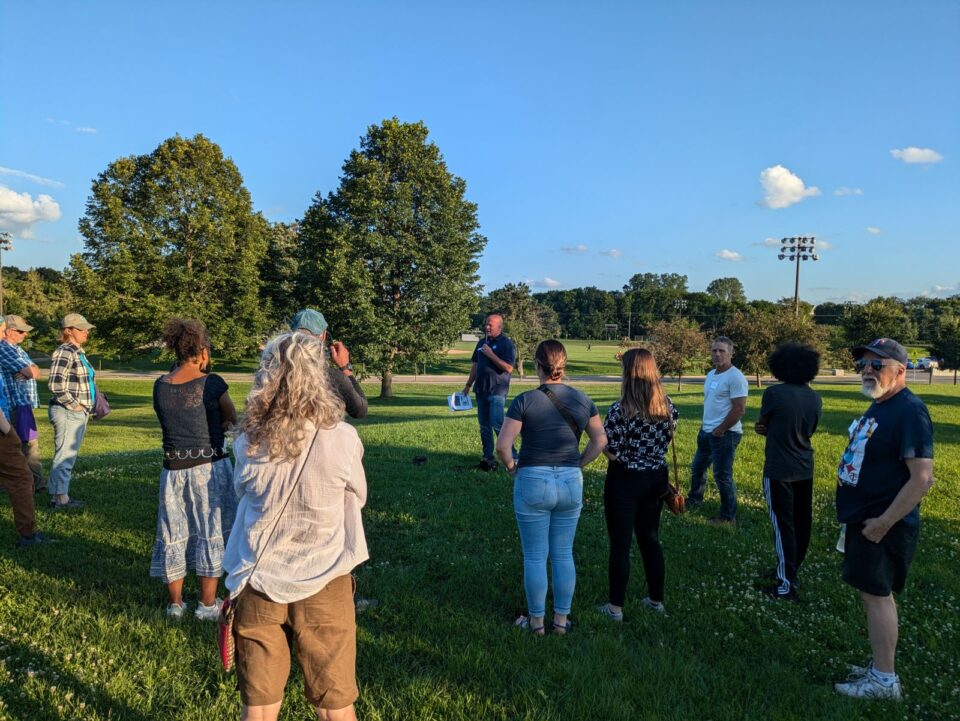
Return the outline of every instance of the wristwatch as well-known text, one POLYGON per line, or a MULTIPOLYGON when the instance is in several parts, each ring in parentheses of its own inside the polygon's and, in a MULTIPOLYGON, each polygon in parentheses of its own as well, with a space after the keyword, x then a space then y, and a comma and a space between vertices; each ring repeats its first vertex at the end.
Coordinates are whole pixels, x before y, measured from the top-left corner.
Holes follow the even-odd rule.
POLYGON ((353 371, 353 368, 352 363, 348 362, 347 364, 339 368, 342 371, 353 371))

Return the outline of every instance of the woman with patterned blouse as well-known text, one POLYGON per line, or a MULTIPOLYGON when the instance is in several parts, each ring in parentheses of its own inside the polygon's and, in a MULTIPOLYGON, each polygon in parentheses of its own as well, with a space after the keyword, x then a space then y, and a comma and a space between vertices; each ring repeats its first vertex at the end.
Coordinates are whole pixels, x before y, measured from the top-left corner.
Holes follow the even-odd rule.
POLYGON ((604 452, 609 461, 604 492, 604 508, 610 542, 609 563, 609 601, 597 610, 617 623, 623 620, 623 608, 630 567, 631 536, 635 533, 644 564, 649 594, 642 602, 645 608, 662 613, 665 573, 662 549, 659 540, 659 521, 668 480, 668 470, 665 454, 676 428, 678 412, 663 390, 658 369, 652 353, 642 348, 633 348, 624 353, 621 399, 611 405, 604 423, 608 444, 604 452))

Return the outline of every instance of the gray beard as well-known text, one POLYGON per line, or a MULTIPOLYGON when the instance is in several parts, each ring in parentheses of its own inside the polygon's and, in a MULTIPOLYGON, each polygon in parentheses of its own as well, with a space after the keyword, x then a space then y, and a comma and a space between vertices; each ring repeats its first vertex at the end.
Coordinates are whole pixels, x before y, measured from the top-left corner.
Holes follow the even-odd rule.
POLYGON ((880 382, 875 382, 871 384, 868 384, 862 381, 861 384, 861 393, 867 397, 875 400, 885 394, 889 390, 878 383, 880 382))

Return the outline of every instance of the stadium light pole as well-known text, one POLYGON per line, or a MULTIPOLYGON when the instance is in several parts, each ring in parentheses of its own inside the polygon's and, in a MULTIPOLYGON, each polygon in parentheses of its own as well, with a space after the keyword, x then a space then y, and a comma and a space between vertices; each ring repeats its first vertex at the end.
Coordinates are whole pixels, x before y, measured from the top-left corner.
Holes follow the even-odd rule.
POLYGON ((0 232, 0 319, 4 318, 3 295, 4 291, 3 287, 2 268, 2 252, 12 250, 12 238, 9 232, 0 232))
POLYGON ((682 314, 685 309, 687 305, 687 299, 678 299, 674 301, 674 306, 678 313, 678 320, 682 318, 682 314))
POLYGON ((796 263, 794 303, 795 307, 795 315, 799 315, 799 286, 800 264, 801 260, 819 261, 819 257, 815 251, 816 241, 815 237, 786 237, 781 240, 781 247, 777 259, 788 260, 796 263))

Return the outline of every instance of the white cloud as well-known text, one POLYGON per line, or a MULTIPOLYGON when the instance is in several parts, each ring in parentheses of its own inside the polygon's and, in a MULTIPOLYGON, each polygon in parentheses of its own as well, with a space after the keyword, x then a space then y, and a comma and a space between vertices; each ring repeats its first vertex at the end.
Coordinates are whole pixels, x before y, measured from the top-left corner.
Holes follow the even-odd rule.
POLYGON ((92 127, 78 127, 74 129, 77 132, 87 134, 93 134, 97 133, 97 129, 92 127))
POLYGON ((782 244, 778 238, 768 237, 761 242, 752 244, 754 245, 771 248, 774 247, 778 247, 782 244))
POLYGON ((815 247, 817 251, 824 250, 829 250, 833 248, 833 246, 830 242, 823 240, 817 240, 815 247))
POLYGON ((565 246, 561 247, 561 251, 565 253, 572 254, 580 254, 588 252, 588 247, 583 244, 578 244, 574 246, 565 246))
POLYGON ((759 202, 762 206, 773 209, 784 208, 799 202, 805 198, 820 195, 821 191, 816 187, 806 187, 803 180, 782 165, 776 165, 761 171, 760 180, 765 192, 765 197, 759 202))
POLYGON ((744 258, 740 253, 726 249, 724 249, 715 253, 715 256, 723 260, 735 262, 741 262, 744 258))
POLYGON ((61 216, 61 211, 58 203, 50 195, 40 194, 35 200, 27 193, 18 193, 4 186, 0 186, 0 230, 4 230, 22 238, 29 238, 32 234, 32 226, 39 222, 52 222, 58 220, 61 216))
POLYGON ((560 286, 562 282, 549 277, 545 277, 542 279, 535 279, 527 278, 521 281, 531 288, 542 288, 553 289, 560 286))
POLYGON ((67 120, 57 119, 48 117, 45 119, 47 123, 52 124, 69 125, 71 121, 67 120))
POLYGON ((623 254, 621 250, 615 249, 609 249, 611 250, 600 251, 600 254, 614 259, 619 259, 623 254))
POLYGON ((842 186, 833 191, 835 196, 843 196, 852 195, 863 196, 863 190, 859 188, 850 188, 842 186))
POLYGON ((61 187, 65 186, 62 182, 46 178, 19 170, 0 166, 0 175, 5 175, 20 178, 34 182, 40 185, 52 187, 61 187))
POLYGON ((943 160, 943 156, 934 150, 929 148, 920 148, 913 146, 901 149, 892 149, 890 152, 893 157, 909 164, 919 164, 938 163, 943 160))
POLYGON ((873 226, 869 226, 865 228, 867 232, 873 235, 878 235, 881 233, 881 229, 878 227, 873 226))
POLYGON ((923 292, 922 295, 926 297, 945 298, 960 293, 960 284, 946 285, 935 284, 928 290, 923 292))

